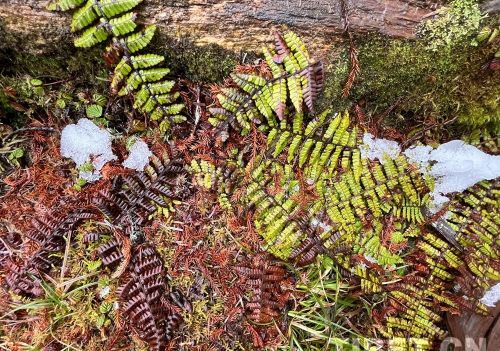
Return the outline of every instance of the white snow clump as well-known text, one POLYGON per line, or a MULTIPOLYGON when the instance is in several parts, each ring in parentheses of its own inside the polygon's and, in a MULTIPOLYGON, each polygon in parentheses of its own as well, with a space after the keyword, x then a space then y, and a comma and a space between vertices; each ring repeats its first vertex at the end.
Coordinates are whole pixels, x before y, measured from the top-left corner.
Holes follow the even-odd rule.
POLYGON ((60 148, 62 156, 70 158, 75 162, 78 167, 86 163, 91 162, 93 166, 93 171, 80 171, 80 177, 89 182, 95 181, 101 177, 100 171, 106 163, 117 158, 112 152, 111 143, 111 134, 106 130, 100 128, 87 118, 82 118, 75 124, 68 125, 62 130, 61 137, 61 143, 60 148))
POLYGON ((130 153, 126 160, 123 162, 123 166, 129 168, 134 169, 138 171, 143 171, 145 167, 149 162, 149 157, 152 156, 152 152, 149 150, 148 146, 144 141, 140 139, 136 139, 134 143, 130 149, 130 153))
POLYGON ((441 145, 435 150, 428 146, 418 146, 410 148, 404 152, 410 162, 419 164, 422 172, 430 174, 436 180, 434 189, 432 194, 434 199, 434 204, 437 208, 449 200, 445 195, 455 192, 461 192, 473 185, 483 180, 489 180, 494 179, 500 176, 500 156, 489 155, 476 148, 460 140, 454 140, 441 145))
MULTIPOLYGON (((404 153, 411 163, 417 164, 423 174, 432 176, 435 180, 435 187, 431 195, 434 207, 430 211, 436 212, 450 199, 445 195, 455 192, 461 192, 480 181, 494 179, 500 176, 500 156, 489 155, 476 148, 460 140, 453 140, 434 149, 430 146, 417 146, 407 149, 404 153)), ((371 133, 365 133, 363 137, 363 144, 359 146, 362 157, 372 160, 378 159, 382 164, 386 158, 395 159, 401 154, 401 147, 396 141, 375 138, 371 133)))
POLYGON ((363 136, 363 144, 360 146, 360 150, 362 157, 367 158, 373 160, 377 159, 384 163, 384 157, 389 157, 390 159, 394 159, 400 154, 401 150, 399 144, 395 141, 384 139, 375 138, 372 134, 366 132, 363 136))
POLYGON ((495 307, 496 305, 500 300, 500 283, 497 283, 497 284, 493 286, 488 290, 486 291, 484 295, 480 300, 480 302, 489 307, 495 307))

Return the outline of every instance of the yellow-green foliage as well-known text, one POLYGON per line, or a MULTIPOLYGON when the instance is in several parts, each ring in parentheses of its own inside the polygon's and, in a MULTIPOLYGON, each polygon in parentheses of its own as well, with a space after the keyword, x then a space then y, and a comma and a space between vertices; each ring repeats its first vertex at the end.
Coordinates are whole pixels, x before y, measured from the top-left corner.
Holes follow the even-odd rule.
POLYGON ((271 79, 262 74, 251 74, 233 73, 231 77, 237 88, 230 87, 222 88, 221 93, 216 96, 222 108, 211 108, 212 117, 208 120, 215 126, 225 129, 230 125, 239 130, 244 135, 249 132, 252 123, 260 124, 262 129, 277 126, 280 120, 284 119, 287 111, 292 109, 299 114, 304 113, 304 103, 312 111, 314 99, 322 85, 323 80, 321 62, 312 62, 305 46, 299 37, 294 32, 289 32, 282 36, 276 33, 276 50, 264 49, 264 58, 272 75, 271 79))
POLYGON ((74 32, 84 30, 83 34, 75 39, 75 47, 90 48, 112 37, 112 44, 108 47, 106 55, 111 57, 117 55, 122 58, 115 67, 110 90, 120 96, 131 95, 135 97, 134 108, 140 112, 149 115, 150 119, 159 122, 160 132, 166 132, 172 124, 184 122, 187 118, 180 114, 184 107, 182 103, 175 103, 179 98, 179 93, 173 93, 174 82, 164 78, 171 72, 168 68, 158 67, 164 60, 164 56, 151 54, 131 55, 145 48, 153 38, 156 28, 155 26, 148 26, 137 32, 136 14, 130 11, 140 4, 142 0, 89 0, 85 2, 77 0, 57 0, 49 5, 49 9, 62 11, 78 8, 73 16, 71 28, 74 32))
MULTIPOLYGON (((428 194, 434 184, 423 177, 417 167, 410 165, 402 154, 394 159, 386 158, 381 162, 362 158, 358 148, 359 138, 357 129, 351 127, 348 113, 332 114, 327 111, 304 124, 304 114, 296 113, 290 122, 283 121, 277 126, 268 129, 267 152, 249 162, 245 169, 235 172, 246 193, 239 199, 246 207, 254 209, 253 224, 265 242, 265 249, 281 259, 301 259, 307 263, 319 253, 331 256, 339 267, 349 272, 365 296, 375 295, 394 302, 399 313, 385 318, 379 332, 396 350, 405 346, 404 340, 410 337, 420 350, 433 350, 432 340, 443 337, 441 310, 457 311, 466 308, 484 311, 484 306, 458 297, 448 290, 448 286, 455 278, 456 270, 466 264, 474 278, 470 284, 483 288, 499 277, 492 260, 498 259, 498 209, 499 193, 496 188, 471 191, 475 194, 460 200, 466 207, 457 206, 447 221, 458 232, 461 244, 475 250, 467 259, 454 247, 423 227, 425 219, 422 210, 428 203, 428 194), (480 203, 490 205, 474 216, 480 203), (412 264, 419 265, 425 271, 414 271, 412 264), (404 258, 414 254, 410 266, 404 258), (467 230, 460 226, 463 221, 467 222, 467 230)), ((193 167, 198 174, 198 182, 213 190, 223 170, 205 161, 193 161, 193 167)), ((301 313, 293 313, 292 318, 301 318, 301 313)), ((491 182, 481 185, 492 187, 491 182)), ((315 325, 310 319, 307 325, 315 325)))
POLYGON ((359 149, 355 148, 358 138, 356 129, 348 132, 349 118, 347 114, 338 114, 328 118, 326 113, 308 123, 304 131, 298 122, 294 124, 294 129, 271 129, 268 138, 268 153, 275 158, 289 146, 285 163, 262 159, 252 163, 251 178, 246 189, 246 201, 256 208, 255 225, 265 240, 269 251, 278 256, 285 259, 308 237, 307 230, 310 226, 310 221, 317 222, 327 221, 329 225, 320 235, 323 245, 328 249, 333 249, 340 243, 354 245, 357 241, 360 252, 373 253, 376 260, 380 259, 381 264, 394 264, 401 261, 397 256, 389 254, 386 249, 382 248, 377 238, 382 232, 381 218, 391 213, 403 222, 410 223, 420 223, 424 220, 420 209, 422 198, 428 190, 428 186, 417 169, 412 169, 402 155, 394 160, 388 159, 381 163, 362 159, 359 149), (302 204, 300 192, 306 184, 315 190, 315 197, 308 202, 302 204), (301 184, 292 165, 304 170, 305 184, 301 184), (321 167, 314 173, 315 177, 307 177, 312 167, 321 167), (372 222, 368 228, 363 228, 363 222, 372 222), (326 213, 327 219, 320 220, 326 213), (274 182, 277 174, 279 180, 274 182))
POLYGON ((463 193, 457 196, 450 208, 448 222, 457 234, 457 240, 468 253, 467 265, 474 274, 480 285, 484 288, 488 288, 492 282, 500 280, 500 272, 493 263, 500 261, 500 216, 499 212, 500 204, 500 182, 498 181, 484 181, 469 189, 463 193))
POLYGON ((477 0, 453 0, 446 6, 441 8, 438 12, 437 16, 426 21, 419 27, 419 35, 425 39, 430 50, 435 51, 444 49, 448 49, 467 40, 470 40, 474 34, 478 31, 481 18, 481 12, 477 0))
POLYGON ((306 178, 316 180, 324 172, 333 177, 340 169, 346 169, 352 166, 359 173, 360 159, 360 153, 357 147, 359 137, 357 127, 350 129, 350 122, 348 113, 332 115, 327 109, 305 125, 303 121, 303 115, 299 113, 295 114, 291 124, 283 120, 278 127, 271 128, 268 133, 267 142, 269 155, 276 159, 282 154, 286 154, 288 163, 295 163, 305 171, 306 178))

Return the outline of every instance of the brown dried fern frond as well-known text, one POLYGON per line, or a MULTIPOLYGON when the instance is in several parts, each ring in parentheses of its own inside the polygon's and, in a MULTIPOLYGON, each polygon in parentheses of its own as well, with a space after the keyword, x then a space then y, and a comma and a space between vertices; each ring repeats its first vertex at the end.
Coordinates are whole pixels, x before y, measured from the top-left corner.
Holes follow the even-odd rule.
POLYGON ((322 239, 321 236, 323 230, 316 225, 315 227, 308 223, 303 223, 303 227, 308 229, 304 231, 307 235, 307 238, 300 243, 292 252, 289 259, 298 266, 302 267, 314 262, 317 256, 323 254, 327 255, 333 259, 339 254, 352 251, 352 247, 341 241, 341 236, 339 232, 334 233, 326 239, 322 239))
POLYGON ((112 239, 101 245, 97 249, 97 254, 101 259, 104 266, 109 267, 115 267, 124 257, 121 250, 121 246, 117 239, 113 238, 112 239))
MULTIPOLYGON (((107 216, 111 219, 114 225, 130 230, 134 227, 141 227, 147 220, 149 215, 153 213, 158 206, 166 207, 168 206, 163 197, 174 199, 180 199, 185 197, 189 191, 184 184, 180 184, 179 177, 182 179, 184 171, 179 162, 173 161, 162 161, 157 156, 152 156, 152 161, 149 167, 143 172, 138 172, 133 174, 120 176, 115 179, 111 189, 99 190, 99 196, 94 200, 94 204, 107 216)), ((126 229, 125 233, 130 233, 126 229)))
POLYGON ((86 220, 99 218, 100 217, 84 204, 81 204, 79 208, 74 205, 76 209, 68 211, 55 210, 42 217, 33 219, 32 224, 32 229, 25 235, 38 245, 38 249, 21 265, 17 265, 12 262, 9 263, 10 271, 6 278, 6 282, 14 293, 26 296, 40 296, 43 292, 40 283, 41 276, 50 272, 51 268, 60 262, 55 254, 64 250, 66 240, 80 222, 86 220))
POLYGON ((246 264, 241 264, 235 268, 240 276, 245 282, 249 290, 252 294, 249 301, 246 305, 249 319, 257 323, 263 324, 272 322, 276 318, 280 317, 289 297, 289 293, 284 288, 285 281, 288 279, 287 272, 282 262, 267 253, 259 252, 246 264))
POLYGON ((163 262, 158 253, 149 244, 143 244, 135 247, 130 263, 124 276, 124 281, 118 290, 120 301, 120 311, 129 326, 142 340, 148 344, 151 350, 164 350, 167 343, 172 337, 180 322, 180 316, 168 310, 165 298, 167 293, 167 286, 163 262))

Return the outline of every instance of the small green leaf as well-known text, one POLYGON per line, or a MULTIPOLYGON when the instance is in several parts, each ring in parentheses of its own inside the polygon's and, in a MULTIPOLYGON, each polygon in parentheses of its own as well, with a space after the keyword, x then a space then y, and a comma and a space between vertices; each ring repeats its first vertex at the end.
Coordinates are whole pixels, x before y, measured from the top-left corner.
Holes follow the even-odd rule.
POLYGON ((87 269, 90 273, 91 272, 97 271, 100 268, 102 263, 101 260, 97 260, 95 261, 85 261, 86 267, 87 265, 87 269))
POLYGON ((101 328, 104 324, 106 320, 106 316, 104 315, 99 315, 96 320, 96 322, 95 320, 96 326, 97 328, 101 328))
POLYGON ((75 190, 80 191, 82 186, 84 186, 87 182, 86 180, 82 178, 78 178, 73 186, 73 187, 75 190))
POLYGON ((79 170, 83 172, 89 172, 93 171, 94 168, 92 163, 90 162, 86 162, 84 163, 78 167, 79 170))
POLYGON ((103 109, 102 106, 93 104, 93 105, 88 106, 86 109, 86 113, 87 117, 92 118, 97 118, 102 116, 103 109))
POLYGON ((102 95, 98 94, 94 94, 93 97, 93 102, 98 105, 103 107, 105 106, 107 101, 106 99, 107 98, 102 95))
POLYGON ((22 148, 18 148, 14 150, 9 154, 8 159, 11 160, 17 159, 21 158, 24 154, 24 150, 22 148))
POLYGON ((40 96, 44 94, 44 90, 43 87, 39 86, 33 88, 33 92, 37 95, 41 95, 40 96))
POLYGON ((41 80, 37 79, 31 79, 30 82, 31 85, 37 87, 35 86, 40 86, 44 83, 41 80))
POLYGON ((56 102, 56 106, 61 109, 64 109, 66 107, 66 103, 65 100, 61 99, 58 99, 56 102))
POLYGON ((101 314, 105 314, 108 313, 112 310, 113 306, 113 304, 109 302, 102 302, 100 306, 99 305, 99 310, 101 314))

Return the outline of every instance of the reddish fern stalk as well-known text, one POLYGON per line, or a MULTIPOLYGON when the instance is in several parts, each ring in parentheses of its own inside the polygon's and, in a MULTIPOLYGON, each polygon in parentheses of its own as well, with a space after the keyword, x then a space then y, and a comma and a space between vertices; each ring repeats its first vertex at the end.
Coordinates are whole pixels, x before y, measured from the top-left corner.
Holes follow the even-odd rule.
POLYGON ((359 75, 360 71, 358 56, 358 51, 355 45, 353 35, 350 29, 349 12, 347 2, 347 0, 341 0, 341 15, 343 19, 344 23, 344 32, 347 36, 349 40, 349 55, 351 68, 346 82, 342 91, 342 96, 346 97, 348 96, 356 78, 359 75))

